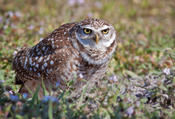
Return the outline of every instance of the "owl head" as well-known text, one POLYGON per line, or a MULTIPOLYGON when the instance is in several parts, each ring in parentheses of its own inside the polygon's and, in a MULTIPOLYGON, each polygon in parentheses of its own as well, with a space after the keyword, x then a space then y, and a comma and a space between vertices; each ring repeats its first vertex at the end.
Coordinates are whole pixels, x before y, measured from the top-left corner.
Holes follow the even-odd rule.
POLYGON ((116 44, 116 32, 113 26, 105 21, 104 20, 89 18, 86 19, 78 23, 77 24, 73 29, 74 33, 73 32, 74 38, 78 41, 76 42, 74 41, 73 43, 74 47, 80 50, 81 52, 81 54, 84 58, 85 59, 93 63, 98 64, 103 63, 109 59, 115 48, 116 44))

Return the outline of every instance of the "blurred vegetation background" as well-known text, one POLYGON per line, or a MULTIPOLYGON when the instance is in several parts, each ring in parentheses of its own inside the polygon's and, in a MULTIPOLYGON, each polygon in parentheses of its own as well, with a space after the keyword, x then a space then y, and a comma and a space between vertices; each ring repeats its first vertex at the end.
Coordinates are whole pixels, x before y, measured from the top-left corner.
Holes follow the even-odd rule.
MULTIPOLYGON (((122 77, 127 75, 134 76, 145 77, 151 73, 158 74, 174 69, 175 63, 175 0, 12 0, 0 0, 0 80, 6 85, 11 86, 13 91, 16 92, 20 88, 14 85, 14 79, 15 75, 12 69, 11 65, 14 51, 18 48, 23 47, 31 47, 37 43, 48 34, 61 25, 65 23, 83 20, 84 18, 89 17, 105 19, 114 25, 117 31, 118 37, 118 47, 110 64, 107 76, 118 75, 122 77)), ((3 107, 0 107, 0 114, 3 107)))

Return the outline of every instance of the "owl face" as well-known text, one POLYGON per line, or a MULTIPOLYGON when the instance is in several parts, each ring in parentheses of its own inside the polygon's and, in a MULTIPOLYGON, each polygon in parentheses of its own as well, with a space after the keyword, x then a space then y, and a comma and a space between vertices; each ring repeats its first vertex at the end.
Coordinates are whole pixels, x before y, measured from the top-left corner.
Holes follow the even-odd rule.
POLYGON ((76 37, 81 44, 85 47, 88 48, 101 50, 105 50, 113 43, 116 38, 116 34, 115 30, 113 26, 108 24, 97 24, 96 22, 96 25, 98 25, 98 27, 94 25, 95 23, 95 20, 94 23, 82 25, 83 24, 79 25, 79 27, 76 32, 76 37))
POLYGON ((98 19, 94 19, 90 18, 92 19, 86 19, 76 24, 70 31, 70 37, 73 45, 80 53, 83 59, 92 64, 102 64, 106 62, 110 59, 112 55, 115 50, 116 44, 116 32, 113 26, 109 24, 103 20, 98 19))

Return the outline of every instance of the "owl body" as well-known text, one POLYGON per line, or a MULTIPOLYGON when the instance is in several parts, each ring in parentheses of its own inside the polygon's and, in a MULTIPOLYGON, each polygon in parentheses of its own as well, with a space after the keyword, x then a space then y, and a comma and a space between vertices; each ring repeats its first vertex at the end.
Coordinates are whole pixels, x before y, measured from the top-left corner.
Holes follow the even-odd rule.
MULTIPOLYGON (((57 29, 52 32, 49 36, 45 38, 33 47, 31 48, 25 48, 20 50, 16 55, 13 61, 13 68, 16 73, 16 83, 22 84, 20 91, 22 93, 27 93, 29 90, 33 92, 35 91, 37 87, 41 87, 43 81, 45 86, 48 91, 56 87, 66 90, 67 89, 67 85, 69 81, 74 80, 75 82, 74 87, 80 89, 86 83, 90 83, 97 81, 102 78, 105 74, 108 64, 117 45, 116 38, 116 34, 115 30, 113 26, 102 20, 89 18, 79 22, 65 24, 61 26, 57 29)), ((38 91, 41 98, 43 95, 43 91, 42 90, 38 91)))

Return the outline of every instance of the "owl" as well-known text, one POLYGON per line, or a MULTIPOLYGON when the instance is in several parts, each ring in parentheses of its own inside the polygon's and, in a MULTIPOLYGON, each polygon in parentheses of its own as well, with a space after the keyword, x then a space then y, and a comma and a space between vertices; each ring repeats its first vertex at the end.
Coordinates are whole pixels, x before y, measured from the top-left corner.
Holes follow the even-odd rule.
POLYGON ((87 18, 82 21, 70 23, 65 24, 56 29, 50 34, 37 44, 30 48, 24 48, 17 52, 13 60, 13 68, 16 73, 16 83, 21 85, 19 92, 24 93, 35 92, 39 86, 39 97, 43 97, 44 90, 42 90, 43 84, 46 90, 50 92, 57 88, 65 90, 69 87, 68 85, 70 81, 74 82, 72 86, 75 91, 80 92, 85 84, 89 84, 90 88, 95 85, 93 84, 103 78, 107 69, 110 60, 116 48, 117 44, 117 37, 116 32, 113 26, 105 21, 100 19, 87 18))

